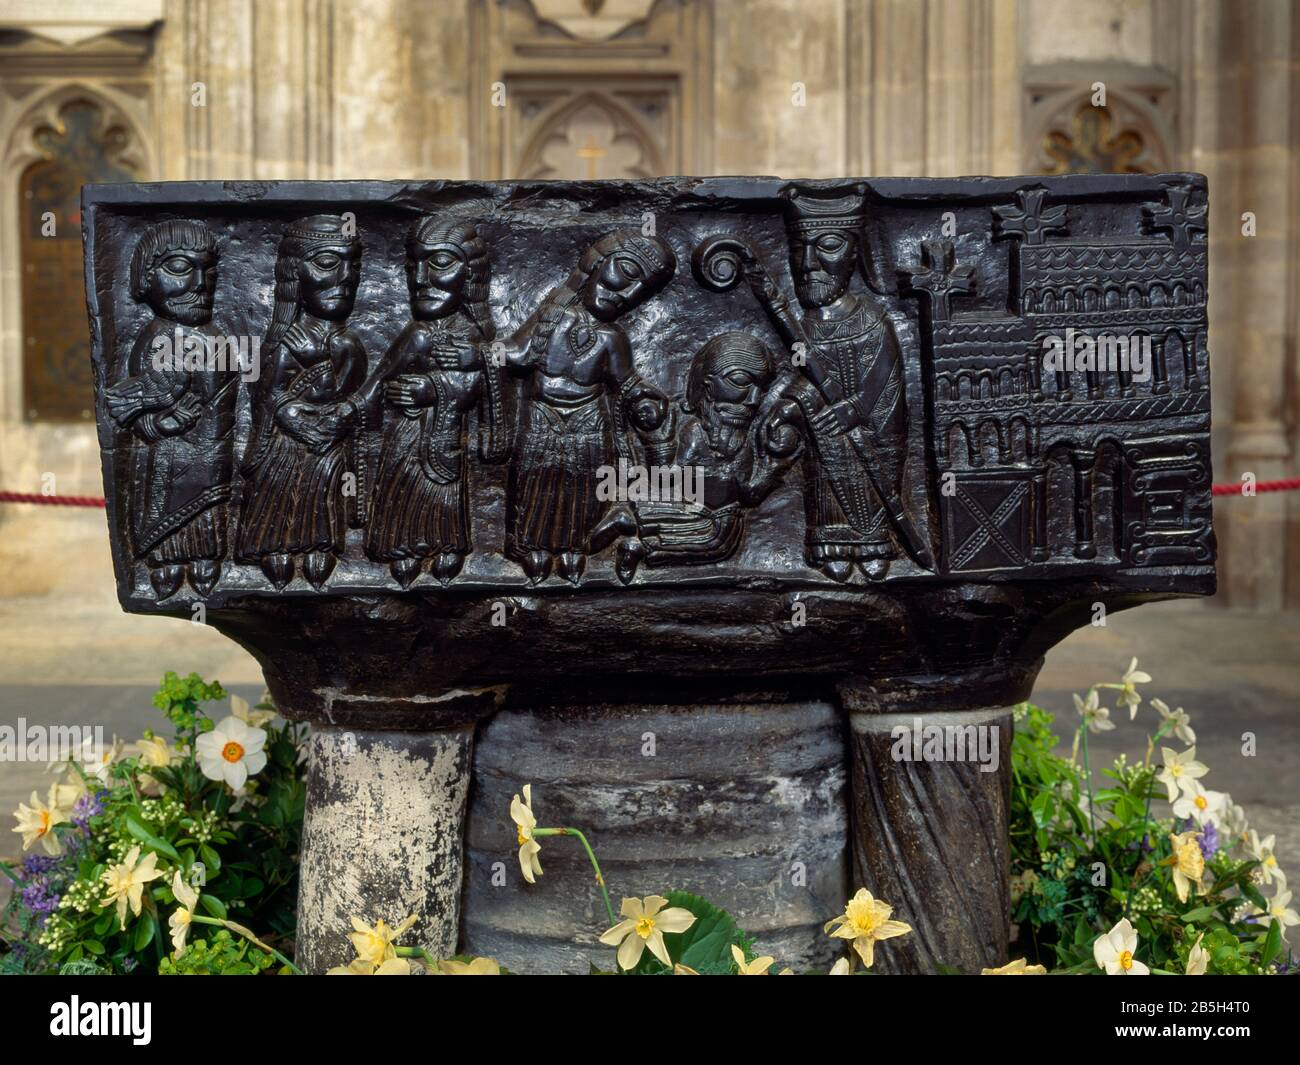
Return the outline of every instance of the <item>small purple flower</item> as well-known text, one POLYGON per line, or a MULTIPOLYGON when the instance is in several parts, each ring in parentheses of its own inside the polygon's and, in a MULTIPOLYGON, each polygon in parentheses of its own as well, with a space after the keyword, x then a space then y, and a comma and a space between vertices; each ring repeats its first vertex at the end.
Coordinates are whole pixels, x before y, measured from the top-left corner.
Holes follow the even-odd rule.
POLYGON ((1208 822, 1198 838, 1198 842, 1204 859, 1208 860, 1213 857, 1219 848, 1219 843, 1217 830, 1213 822, 1208 822))
POLYGON ((89 832, 88 823, 89 819, 102 813, 104 809, 103 800, 107 795, 107 791, 100 791, 93 794, 88 792, 79 797, 74 804, 72 814, 72 821, 84 832, 89 832))
POLYGON ((61 858, 57 856, 33 855, 25 856, 22 862, 23 871, 26 875, 25 880, 44 875, 54 869, 60 864, 61 858))

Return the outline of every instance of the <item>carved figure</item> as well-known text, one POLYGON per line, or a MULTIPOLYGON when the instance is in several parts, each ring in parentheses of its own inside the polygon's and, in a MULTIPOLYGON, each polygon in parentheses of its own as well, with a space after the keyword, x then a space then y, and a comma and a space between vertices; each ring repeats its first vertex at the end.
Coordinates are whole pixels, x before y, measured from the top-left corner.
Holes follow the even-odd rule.
POLYGON ((226 550, 227 504, 231 494, 232 436, 239 375, 216 368, 207 358, 212 349, 206 328, 212 317, 219 249, 205 224, 187 221, 168 221, 148 227, 135 246, 130 265, 130 291, 136 301, 148 304, 154 314, 133 342, 124 379, 102 389, 106 410, 118 425, 133 437, 127 492, 133 554, 148 563, 151 584, 159 600, 172 596, 187 578, 198 595, 206 597, 217 584, 226 550))

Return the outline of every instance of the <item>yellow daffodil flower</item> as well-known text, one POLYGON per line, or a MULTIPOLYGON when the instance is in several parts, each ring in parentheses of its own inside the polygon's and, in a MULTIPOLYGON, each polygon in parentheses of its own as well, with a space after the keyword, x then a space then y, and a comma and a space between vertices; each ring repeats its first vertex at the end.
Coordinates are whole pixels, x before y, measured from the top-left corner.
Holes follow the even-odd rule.
POLYGON ((833 919, 824 925, 824 932, 834 937, 851 940, 853 947, 861 958, 865 967, 871 968, 874 958, 874 946, 876 942, 910 933, 913 929, 904 922, 889 919, 893 908, 883 901, 876 899, 863 887, 847 902, 844 914, 833 919))
POLYGON ((696 970, 680 963, 674 964, 673 973, 675 975, 702 975, 696 970))
POLYGON ((543 874, 538 855, 541 849, 532 834, 537 823, 531 807, 531 785, 524 785, 522 802, 518 794, 514 795, 510 809, 511 820, 515 823, 519 848, 519 860, 523 877, 528 883, 535 883, 535 877, 543 874))
POLYGON ((1026 958, 1012 960, 1001 967, 981 969, 981 975, 1043 975, 1047 973, 1045 966, 1036 964, 1032 965, 1028 964, 1026 958))
POLYGON ((438 963, 438 971, 444 975, 501 975, 499 963, 493 959, 485 957, 475 957, 469 963, 453 960, 443 960, 438 963))
POLYGON ((1173 877, 1175 889, 1180 902, 1185 902, 1190 888, 1193 895, 1200 893, 1202 880, 1204 873, 1204 857, 1195 831, 1188 831, 1177 835, 1171 834, 1169 838, 1173 849, 1173 855, 1170 861, 1173 867, 1173 877))
POLYGON ((690 911, 680 907, 664 908, 668 902, 663 896, 651 895, 643 899, 623 898, 619 913, 626 918, 602 934, 600 941, 606 945, 618 947, 617 959, 621 969, 630 970, 638 964, 646 948, 666 966, 672 964, 663 936, 665 932, 682 933, 694 924, 696 918, 690 911))
POLYGON ((838 959, 834 964, 828 975, 850 975, 853 973, 855 957, 851 956, 846 956, 838 959))
POLYGON ((125 929, 125 917, 128 905, 136 917, 141 914, 144 885, 164 875, 162 871, 156 868, 157 856, 152 850, 140 860, 140 845, 135 845, 125 856, 122 862, 109 868, 100 877, 107 886, 107 894, 103 900, 104 904, 115 903, 120 929, 125 929))
POLYGON ((1274 878, 1283 876, 1278 865, 1274 852, 1276 837, 1275 833, 1261 839, 1256 830, 1250 829, 1247 835, 1246 846, 1247 852, 1251 858, 1260 862, 1259 873, 1263 883, 1267 885, 1272 883, 1274 878))
POLYGON ((1099 968, 1103 968, 1108 975, 1149 975, 1149 968, 1134 957, 1138 944, 1138 936, 1128 920, 1124 917, 1110 931, 1098 937, 1094 944, 1094 958, 1099 968))
POLYGON ((26 850, 38 842, 47 855, 56 856, 62 854, 62 847, 53 829, 58 824, 68 821, 68 812, 59 805, 59 784, 49 788, 48 802, 42 804, 36 791, 31 792, 30 805, 20 803, 15 814, 17 825, 12 831, 21 834, 23 842, 22 849, 26 850))
POLYGON ((173 873, 172 891, 175 898, 181 907, 172 913, 168 923, 174 949, 173 957, 178 959, 184 950, 199 896, 197 891, 183 879, 179 870, 173 873))
POLYGON ((738 970, 737 975, 767 975, 767 971, 774 963, 775 959, 770 956, 755 957, 754 961, 746 962, 744 952, 737 946, 733 944, 730 949, 738 970))

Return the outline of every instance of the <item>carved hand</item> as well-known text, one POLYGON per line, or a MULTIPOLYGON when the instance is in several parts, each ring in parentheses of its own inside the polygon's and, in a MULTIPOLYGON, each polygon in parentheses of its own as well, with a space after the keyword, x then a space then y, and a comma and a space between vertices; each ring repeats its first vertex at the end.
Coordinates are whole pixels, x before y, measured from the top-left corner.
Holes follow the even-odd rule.
POLYGON ((192 393, 186 392, 171 410, 157 419, 157 428, 164 435, 170 436, 183 434, 196 424, 203 412, 202 402, 192 393))
POLYGON ((389 381, 385 389, 385 395, 389 403, 410 412, 431 406, 436 402, 437 394, 432 381, 427 375, 415 374, 399 376, 389 381))
POLYGON ((843 400, 821 410, 813 419, 814 428, 823 434, 836 435, 846 432, 860 424, 860 416, 856 407, 849 400, 843 400))

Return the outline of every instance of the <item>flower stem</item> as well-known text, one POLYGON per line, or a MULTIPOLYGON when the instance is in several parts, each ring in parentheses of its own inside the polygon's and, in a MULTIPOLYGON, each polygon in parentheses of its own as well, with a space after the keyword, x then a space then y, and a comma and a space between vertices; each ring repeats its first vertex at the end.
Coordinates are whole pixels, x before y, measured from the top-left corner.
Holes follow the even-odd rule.
POLYGON ((241 936, 249 941, 259 948, 271 954, 296 975, 303 975, 300 969, 280 952, 262 941, 250 930, 235 922, 202 916, 197 914, 192 914, 190 919, 192 922, 224 928, 241 936))
POLYGON ((565 827, 561 828, 544 828, 534 829, 532 833, 533 837, 550 836, 572 836, 577 838, 581 843, 594 870, 596 881, 601 891, 607 911, 611 927, 618 923, 614 913, 603 875, 591 846, 583 833, 576 828, 565 827))
POLYGON ((1085 723, 1081 728, 1085 775, 1088 790, 1089 810, 1089 819, 1092 837, 1092 846, 1096 848, 1096 837, 1095 814, 1093 799, 1092 777, 1089 752, 1088 731, 1085 723))

